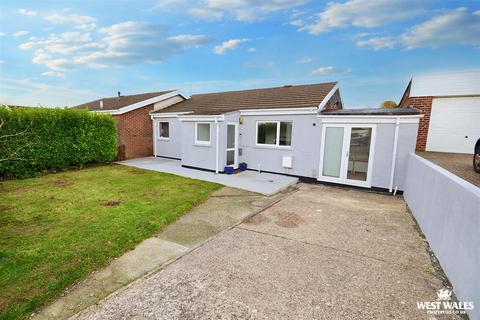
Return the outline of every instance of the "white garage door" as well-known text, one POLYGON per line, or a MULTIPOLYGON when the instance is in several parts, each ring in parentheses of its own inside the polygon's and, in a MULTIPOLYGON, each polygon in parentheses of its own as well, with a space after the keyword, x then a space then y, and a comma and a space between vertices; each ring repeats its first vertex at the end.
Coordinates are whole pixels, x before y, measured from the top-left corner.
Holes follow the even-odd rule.
POLYGON ((466 153, 473 154, 473 150, 475 143, 480 136, 480 97, 467 97, 465 98, 436 98, 433 100, 427 141, 426 150, 431 151, 443 152, 466 153))

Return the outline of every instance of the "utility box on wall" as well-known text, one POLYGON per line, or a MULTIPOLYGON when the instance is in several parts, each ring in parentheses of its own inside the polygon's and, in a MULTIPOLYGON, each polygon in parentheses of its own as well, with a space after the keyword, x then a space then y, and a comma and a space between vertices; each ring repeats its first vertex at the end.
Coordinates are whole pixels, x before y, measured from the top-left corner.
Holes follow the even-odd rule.
POLYGON ((292 167, 292 157, 290 156, 283 156, 282 159, 282 167, 291 169, 292 167))

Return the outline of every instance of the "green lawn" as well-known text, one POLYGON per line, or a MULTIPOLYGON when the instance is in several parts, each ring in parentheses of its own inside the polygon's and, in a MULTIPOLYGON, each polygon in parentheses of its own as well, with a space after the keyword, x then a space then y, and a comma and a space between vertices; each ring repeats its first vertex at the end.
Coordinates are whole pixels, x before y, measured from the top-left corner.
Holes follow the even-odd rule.
POLYGON ((24 318, 37 308, 52 300, 68 287, 77 282, 93 271, 106 265, 113 258, 121 255, 146 238, 151 236, 221 187, 217 184, 118 165, 105 166, 42 176, 38 178, 0 182, 0 319, 11 319, 24 318))

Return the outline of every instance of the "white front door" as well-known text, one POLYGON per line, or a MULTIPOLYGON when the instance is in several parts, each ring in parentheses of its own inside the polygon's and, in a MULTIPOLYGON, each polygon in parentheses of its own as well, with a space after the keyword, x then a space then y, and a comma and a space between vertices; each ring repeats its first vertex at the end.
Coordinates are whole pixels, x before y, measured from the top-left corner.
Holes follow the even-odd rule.
POLYGON ((238 124, 236 123, 227 123, 227 132, 226 159, 226 164, 227 166, 231 166, 236 169, 237 167, 238 169, 238 124))
POLYGON ((353 185, 367 187, 371 187, 371 174, 374 152, 374 145, 376 129, 375 125, 354 124, 350 125, 340 124, 324 124, 322 128, 322 140, 318 180, 322 181, 353 185))

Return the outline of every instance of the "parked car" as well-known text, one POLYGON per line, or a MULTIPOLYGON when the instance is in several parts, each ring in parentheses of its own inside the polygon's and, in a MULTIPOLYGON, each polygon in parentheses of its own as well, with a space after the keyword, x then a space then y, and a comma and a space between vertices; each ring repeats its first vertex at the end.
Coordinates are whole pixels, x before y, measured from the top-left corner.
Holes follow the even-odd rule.
POLYGON ((478 173, 480 173, 480 139, 478 139, 475 145, 474 151, 473 164, 474 170, 478 173))

